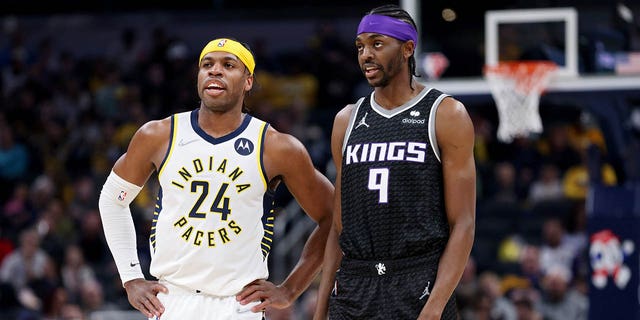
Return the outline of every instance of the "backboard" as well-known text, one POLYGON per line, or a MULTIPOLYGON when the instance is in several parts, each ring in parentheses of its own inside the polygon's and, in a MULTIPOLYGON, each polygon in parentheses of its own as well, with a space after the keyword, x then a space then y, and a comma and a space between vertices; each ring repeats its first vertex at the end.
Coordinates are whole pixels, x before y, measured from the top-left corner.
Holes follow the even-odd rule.
MULTIPOLYGON (((550 8, 491 10, 485 12, 484 53, 485 64, 493 65, 500 61, 511 60, 523 60, 522 53, 531 53, 530 49, 536 46, 541 47, 557 63, 559 68, 548 87, 547 92, 587 92, 635 91, 640 90, 640 74, 581 74, 579 66, 578 38, 579 34, 579 13, 575 8, 565 7, 563 8, 550 8)), ((429 85, 454 95, 491 95, 490 89, 486 80, 480 76, 473 78, 444 78, 439 80, 425 81, 429 85)), ((408 8, 415 8, 414 0, 406 0, 408 8)))
POLYGON ((578 75, 578 18, 577 11, 573 8, 543 8, 537 9, 500 10, 487 11, 485 15, 485 65, 494 65, 500 61, 511 60, 551 60, 558 65, 556 77, 574 77, 578 75))

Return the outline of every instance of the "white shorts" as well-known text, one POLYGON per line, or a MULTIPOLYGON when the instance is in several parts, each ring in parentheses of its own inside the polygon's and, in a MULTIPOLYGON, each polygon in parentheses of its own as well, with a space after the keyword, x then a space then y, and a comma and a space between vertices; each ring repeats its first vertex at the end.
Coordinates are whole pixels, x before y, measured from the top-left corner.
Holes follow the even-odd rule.
POLYGON ((168 293, 159 293, 158 298, 165 308, 165 312, 158 318, 152 317, 148 320, 180 320, 189 319, 196 320, 200 319, 213 320, 264 320, 264 312, 252 313, 251 308, 260 303, 259 301, 253 302, 246 305, 242 305, 237 301, 235 296, 213 296, 196 291, 181 287, 165 282, 159 282, 168 288, 168 293))

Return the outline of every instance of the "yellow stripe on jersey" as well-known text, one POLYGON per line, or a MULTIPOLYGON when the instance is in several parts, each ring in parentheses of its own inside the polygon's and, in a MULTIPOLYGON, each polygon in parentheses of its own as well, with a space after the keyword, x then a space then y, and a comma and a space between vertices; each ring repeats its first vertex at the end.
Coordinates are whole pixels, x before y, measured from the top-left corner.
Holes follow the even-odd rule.
POLYGON ((178 117, 174 114, 172 117, 172 126, 169 149, 166 156, 158 171, 158 176, 161 176, 165 167, 165 165, 171 157, 175 147, 177 132, 178 121, 178 117))
MULTIPOLYGON (((261 243, 261 248, 263 252, 263 258, 267 257, 271 249, 271 245, 273 242, 274 228, 274 224, 275 218, 273 208, 266 213, 266 220, 263 216, 263 224, 264 234, 261 243)), ((273 205, 273 202, 270 204, 273 205)))

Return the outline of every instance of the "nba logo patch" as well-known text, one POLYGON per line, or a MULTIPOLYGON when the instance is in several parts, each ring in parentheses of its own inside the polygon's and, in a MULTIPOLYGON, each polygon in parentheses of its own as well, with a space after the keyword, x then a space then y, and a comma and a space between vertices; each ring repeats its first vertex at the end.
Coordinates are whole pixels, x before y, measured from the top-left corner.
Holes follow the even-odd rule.
POLYGON ((126 197, 127 194, 126 191, 120 191, 120 193, 117 198, 120 201, 124 201, 126 197))
POLYGON ((222 39, 218 42, 217 46, 220 47, 224 47, 225 44, 227 40, 226 39, 222 39))

